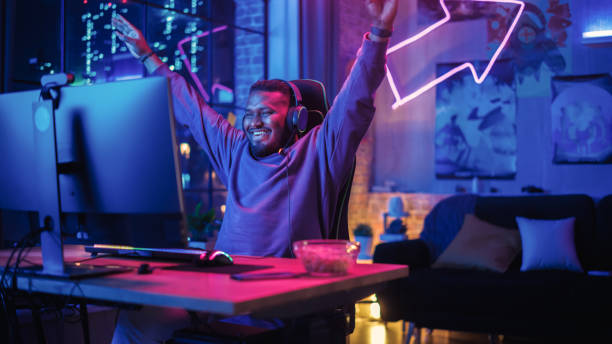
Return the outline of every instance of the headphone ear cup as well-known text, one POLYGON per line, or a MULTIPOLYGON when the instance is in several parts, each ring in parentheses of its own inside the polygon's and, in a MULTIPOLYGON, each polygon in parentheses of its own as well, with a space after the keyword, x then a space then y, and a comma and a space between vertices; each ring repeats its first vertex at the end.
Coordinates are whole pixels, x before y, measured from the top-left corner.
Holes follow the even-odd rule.
POLYGON ((293 121, 295 126, 300 134, 304 133, 307 129, 308 123, 308 118, 309 116, 308 111, 306 107, 301 105, 294 108, 294 119, 293 121))
POLYGON ((296 113, 296 108, 291 106, 288 110, 286 120, 286 124, 289 131, 292 132, 296 130, 297 124, 298 115, 296 113))

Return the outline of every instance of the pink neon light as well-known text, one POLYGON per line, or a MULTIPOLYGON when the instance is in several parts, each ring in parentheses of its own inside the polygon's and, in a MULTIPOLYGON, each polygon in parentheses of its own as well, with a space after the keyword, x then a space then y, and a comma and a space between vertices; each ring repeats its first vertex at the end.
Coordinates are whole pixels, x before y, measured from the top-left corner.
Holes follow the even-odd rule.
MULTIPOLYGON (((203 87, 198 77, 192 71, 192 67, 182 46, 184 44, 188 42, 194 38, 200 38, 209 35, 210 30, 194 36, 189 36, 183 39, 178 42, 177 47, 181 55, 181 58, 187 68, 188 73, 189 73, 201 94, 204 98, 206 102, 210 102, 210 97, 203 87)), ((214 88, 220 88, 226 90, 228 90, 233 93, 233 91, 225 86, 218 84, 214 84, 210 90, 214 93, 214 88)), ((211 31, 214 33, 227 29, 227 25, 223 25, 215 28, 211 31)))
MULTIPOLYGON (((504 48, 521 16, 525 6, 524 2, 516 0, 472 0, 475 1, 488 2, 509 3, 519 5, 519 10, 517 15, 513 21, 508 32, 497 49, 480 77, 478 76, 474 66, 468 62, 462 64, 456 67, 423 86, 414 92, 403 98, 401 97, 391 74, 387 68, 386 72, 388 80, 390 84, 392 92, 396 100, 392 107, 394 109, 416 98, 423 93, 449 78, 453 75, 466 68, 470 70, 476 83, 481 84, 488 75, 492 67, 504 48)), ((387 51, 387 56, 403 47, 415 42, 450 20, 451 16, 444 2, 446 0, 440 0, 440 4, 445 14, 445 17, 417 34, 391 47, 387 51)))

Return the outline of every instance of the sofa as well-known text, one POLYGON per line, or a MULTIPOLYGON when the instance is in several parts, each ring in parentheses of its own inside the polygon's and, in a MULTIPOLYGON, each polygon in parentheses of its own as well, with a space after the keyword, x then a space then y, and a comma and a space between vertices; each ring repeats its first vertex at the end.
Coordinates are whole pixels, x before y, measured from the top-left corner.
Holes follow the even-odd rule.
MULTIPOLYGON (((419 328, 455 330, 531 338, 554 338, 565 339, 583 336, 612 339, 612 278, 608 273, 612 268, 612 195, 597 199, 584 195, 484 196, 464 194, 449 197, 438 203, 426 217, 423 231, 418 239, 378 244, 372 260, 376 263, 406 264, 410 266, 410 276, 392 283, 377 295, 383 321, 404 320, 419 328), (435 266, 460 233, 469 213, 474 215, 478 220, 519 236, 522 245, 503 272, 471 266, 435 266), (523 268, 523 258, 527 252, 527 231, 517 227, 517 216, 549 223, 554 219, 575 218, 573 229, 573 242, 581 271, 561 267, 523 268)), ((551 245, 545 242, 544 251, 551 245)))

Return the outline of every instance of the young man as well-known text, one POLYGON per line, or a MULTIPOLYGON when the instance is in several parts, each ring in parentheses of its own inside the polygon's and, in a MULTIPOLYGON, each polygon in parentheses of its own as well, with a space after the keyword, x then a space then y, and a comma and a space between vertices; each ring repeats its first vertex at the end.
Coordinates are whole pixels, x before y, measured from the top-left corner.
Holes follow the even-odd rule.
POLYGON ((207 153, 216 172, 228 189, 225 215, 215 248, 233 254, 292 257, 292 242, 300 240, 327 237, 336 211, 336 205, 343 185, 351 171, 357 149, 371 122, 375 111, 373 96, 385 74, 385 54, 397 9, 398 0, 365 0, 373 21, 371 32, 366 34, 350 74, 321 125, 317 126, 298 140, 294 131, 288 127, 287 113, 292 104, 290 89, 284 82, 272 81, 257 82, 251 89, 243 122, 243 131, 237 130, 205 103, 198 93, 179 75, 170 71, 151 50, 140 31, 120 16, 113 18, 113 25, 131 53, 142 62, 150 73, 170 77, 176 117, 181 124, 190 128, 192 135, 207 153))

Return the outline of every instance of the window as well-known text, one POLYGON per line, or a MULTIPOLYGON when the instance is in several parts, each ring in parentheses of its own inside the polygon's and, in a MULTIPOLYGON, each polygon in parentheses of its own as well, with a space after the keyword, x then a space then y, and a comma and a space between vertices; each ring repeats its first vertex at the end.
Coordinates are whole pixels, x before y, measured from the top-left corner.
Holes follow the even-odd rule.
MULTIPOLYGON (((168 66, 185 77, 217 111, 233 122, 243 110, 250 85, 256 81, 267 77, 266 50, 266 26, 267 0, 261 0, 78 0, 64 1, 48 0, 7 0, 5 14, 6 30, 4 39, 5 55, 3 89, 8 92, 38 88, 41 75, 63 71, 75 74, 76 85, 110 82, 146 76, 146 70, 127 50, 113 32, 110 22, 113 15, 122 14, 143 32, 151 47, 168 66)), ((227 191, 209 165, 208 158, 193 139, 189 131, 177 126, 177 139, 181 148, 183 183, 186 211, 191 212, 200 201, 204 210, 213 207, 221 214, 227 191)))

